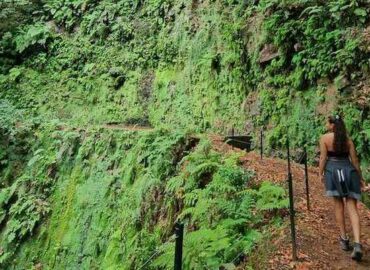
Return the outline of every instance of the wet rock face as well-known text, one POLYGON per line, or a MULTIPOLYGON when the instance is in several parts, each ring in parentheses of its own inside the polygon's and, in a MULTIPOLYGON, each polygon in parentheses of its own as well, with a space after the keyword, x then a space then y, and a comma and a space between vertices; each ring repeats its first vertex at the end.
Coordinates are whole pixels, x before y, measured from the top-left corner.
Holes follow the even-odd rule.
POLYGON ((324 96, 324 100, 316 106, 316 114, 320 115, 324 115, 326 116, 331 114, 337 107, 338 106, 339 96, 337 88, 334 83, 333 83, 327 78, 323 78, 319 80, 318 80, 317 84, 327 89, 326 90, 324 96))
POLYGON ((244 132, 250 132, 255 129, 254 124, 254 120, 261 112, 261 102, 259 98, 258 100, 258 93, 256 92, 252 92, 250 93, 249 93, 248 97, 244 99, 244 100, 241 104, 241 110, 248 115, 252 116, 251 117, 247 119, 244 125, 244 132))
POLYGON ((338 90, 342 90, 349 86, 350 86, 351 83, 350 82, 346 75, 341 75, 337 77, 334 81, 335 85, 338 90))
POLYGON ((139 83, 139 94, 142 101, 148 101, 152 94, 153 90, 153 85, 155 77, 155 75, 153 71, 150 71, 145 74, 144 74, 139 83))
POLYGON ((300 43, 296 43, 295 45, 294 43, 294 48, 295 52, 298 52, 304 49, 303 45, 300 43))
POLYGON ((274 59, 280 56, 280 53, 279 53, 277 48, 272 44, 265 44, 263 48, 260 53, 260 59, 259 61, 261 64, 269 62, 274 59))
POLYGON ((369 111, 370 107, 370 81, 368 80, 363 80, 365 81, 361 81, 355 85, 352 89, 350 100, 350 102, 352 102, 357 105, 357 107, 361 109, 366 112, 369 111))

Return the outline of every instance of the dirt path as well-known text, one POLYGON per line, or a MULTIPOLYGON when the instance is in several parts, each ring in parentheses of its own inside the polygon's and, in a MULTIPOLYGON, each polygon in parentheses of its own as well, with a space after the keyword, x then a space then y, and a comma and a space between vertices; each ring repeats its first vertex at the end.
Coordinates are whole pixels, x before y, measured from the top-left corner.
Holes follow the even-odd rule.
POLYGON ((104 128, 110 129, 127 130, 148 130, 153 130, 153 128, 149 126, 134 125, 116 124, 105 124, 101 126, 104 128))
MULTIPOLYGON (((324 185, 318 180, 318 168, 313 167, 309 167, 309 180, 311 211, 307 211, 306 201, 303 165, 292 163, 292 171, 295 201, 298 257, 298 262, 293 262, 291 254, 290 227, 288 226, 280 233, 280 237, 271 241, 277 249, 268 257, 269 265, 265 265, 259 269, 346 269, 370 270, 370 210, 360 202, 358 205, 361 221, 361 236, 364 254, 362 262, 358 263, 354 261, 350 258, 350 251, 342 251, 339 246, 338 240, 339 230, 336 225, 332 201, 324 195, 325 193, 324 185)), ((256 173, 256 181, 269 180, 273 182, 282 184, 287 187, 287 163, 285 160, 265 157, 261 160, 259 154, 252 152, 248 152, 242 157, 241 161, 246 168, 253 169, 256 173)), ((216 149, 220 151, 231 151, 231 147, 223 143, 221 139, 216 136, 211 136, 216 149)), ((346 218, 346 228, 351 240, 353 240, 353 236, 346 208, 345 212, 346 218)), ((287 224, 289 224, 289 217, 286 217, 287 224)), ((234 151, 242 151, 235 148, 234 151)))
POLYGON ((152 127, 148 126, 133 125, 117 124, 103 124, 99 125, 95 125, 84 127, 77 128, 68 126, 69 125, 60 125, 59 128, 61 130, 74 130, 78 131, 85 130, 88 128, 94 127, 98 127, 106 129, 116 130, 127 131, 150 131, 154 130, 152 127))
MULTIPOLYGON (((292 262, 291 257, 290 231, 288 226, 284 234, 286 236, 281 238, 276 244, 279 248, 272 256, 270 260, 270 266, 266 269, 356 269, 360 270, 370 269, 370 210, 365 207, 362 203, 358 203, 361 219, 361 236, 364 252, 363 262, 357 263, 350 258, 350 252, 341 251, 337 240, 338 236, 338 229, 336 225, 332 201, 324 195, 325 191, 324 186, 318 179, 318 169, 313 167, 309 167, 309 184, 311 211, 307 211, 304 178, 304 170, 302 165, 292 163, 292 172, 294 184, 295 207, 296 211, 297 243, 299 262, 292 262)), ((262 161, 257 153, 249 152, 242 159, 244 165, 248 168, 253 168, 257 174, 257 181, 265 180, 269 180, 276 183, 286 184, 286 171, 287 163, 285 160, 265 158, 262 161)), ((347 231, 352 241, 353 237, 347 211, 345 209, 347 231)))

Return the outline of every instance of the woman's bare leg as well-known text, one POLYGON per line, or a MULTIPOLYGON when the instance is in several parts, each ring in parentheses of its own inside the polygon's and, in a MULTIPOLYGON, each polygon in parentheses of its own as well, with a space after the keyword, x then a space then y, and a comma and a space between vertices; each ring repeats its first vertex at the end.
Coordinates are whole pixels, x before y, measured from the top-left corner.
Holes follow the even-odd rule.
POLYGON ((359 215, 358 211, 357 204, 356 200, 352 198, 347 198, 346 201, 347 208, 349 213, 349 215, 351 222, 353 231, 354 239, 355 242, 360 243, 360 222, 359 215))
POLYGON ((344 214, 344 203, 342 198, 337 197, 333 197, 334 199, 334 204, 336 221, 339 227, 341 236, 344 240, 346 237, 345 223, 344 214))

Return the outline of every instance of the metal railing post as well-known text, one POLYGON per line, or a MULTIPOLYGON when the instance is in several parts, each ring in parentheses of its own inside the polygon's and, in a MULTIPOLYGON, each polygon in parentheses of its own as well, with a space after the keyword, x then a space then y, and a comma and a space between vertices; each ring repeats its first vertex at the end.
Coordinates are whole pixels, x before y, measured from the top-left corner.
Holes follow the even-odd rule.
POLYGON ((183 245, 183 241, 184 225, 180 222, 176 222, 175 225, 175 239, 176 237, 175 248, 174 266, 174 270, 181 270, 182 268, 182 261, 183 245))
POLYGON ((308 172, 307 155, 307 150, 305 145, 304 147, 304 162, 305 178, 306 194, 307 211, 308 210, 310 210, 310 206, 309 189, 308 176, 308 172))
POLYGON ((263 159, 263 128, 261 128, 260 133, 260 158, 263 159))
POLYGON ((287 137, 286 145, 287 149, 288 172, 288 180, 289 192, 290 212, 290 220, 291 230, 292 246, 292 250, 293 260, 296 261, 297 259, 296 237, 295 224, 295 217, 294 219, 295 213, 294 208, 293 189, 292 176, 291 171, 290 160, 289 141, 289 137, 287 137))
MULTIPOLYGON (((235 133, 234 130, 234 126, 232 126, 232 136, 236 135, 233 133, 235 133)), ((234 146, 232 146, 233 151, 234 150, 234 146)))

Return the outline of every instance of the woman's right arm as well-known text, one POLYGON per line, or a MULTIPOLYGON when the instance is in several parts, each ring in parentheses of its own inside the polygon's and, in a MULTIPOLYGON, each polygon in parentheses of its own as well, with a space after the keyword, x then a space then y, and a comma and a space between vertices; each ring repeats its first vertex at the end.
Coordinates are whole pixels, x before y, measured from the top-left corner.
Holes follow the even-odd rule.
POLYGON ((319 176, 322 183, 324 183, 324 170, 326 165, 327 159, 327 150, 324 139, 324 136, 322 136, 319 141, 320 149, 320 153, 319 170, 319 176))
POLYGON ((350 138, 349 143, 349 150, 350 154, 351 162, 358 172, 360 176, 361 181, 363 181, 362 173, 361 170, 359 162, 356 151, 353 141, 350 138))

